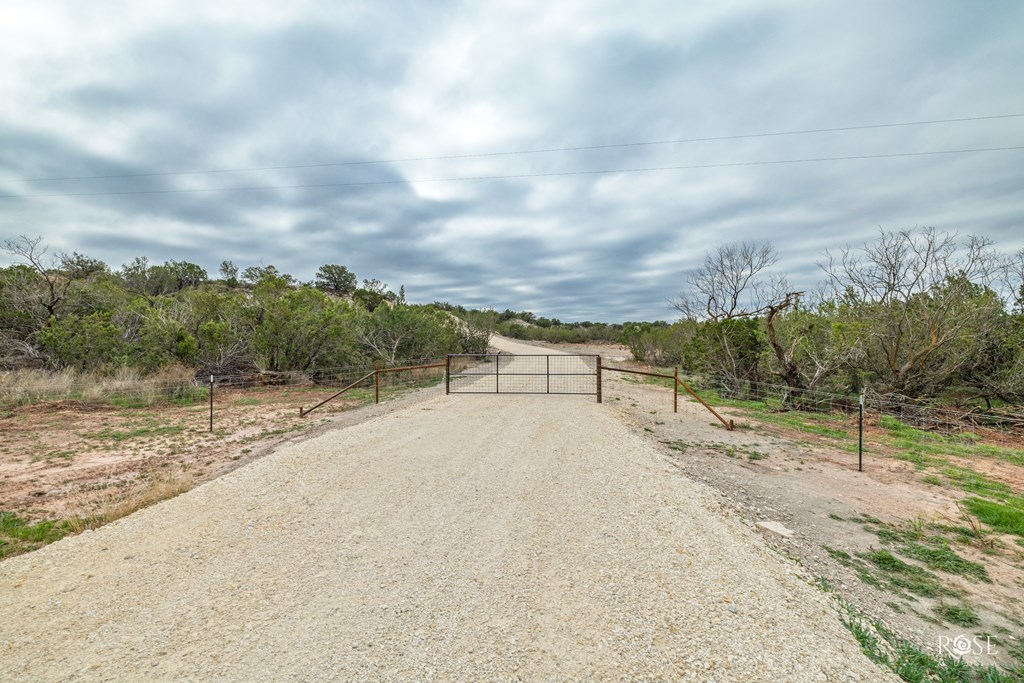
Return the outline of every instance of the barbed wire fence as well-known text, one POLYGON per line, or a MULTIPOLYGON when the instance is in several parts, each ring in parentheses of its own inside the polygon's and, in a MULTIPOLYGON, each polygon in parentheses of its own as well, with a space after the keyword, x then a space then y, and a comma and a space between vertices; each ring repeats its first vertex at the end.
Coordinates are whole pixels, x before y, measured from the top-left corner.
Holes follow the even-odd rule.
MULTIPOLYGON (((986 410, 979 407, 962 407, 932 404, 896 394, 881 394, 866 392, 864 396, 864 411, 869 420, 881 421, 882 417, 889 417, 901 424, 928 431, 951 435, 987 430, 1024 437, 1024 407, 993 410, 986 410)), ((806 389, 797 389, 784 385, 749 381, 738 384, 695 378, 696 385, 705 390, 711 390, 724 399, 762 403, 768 410, 783 411, 788 410, 822 414, 856 416, 861 396, 806 389)))
MULTIPOLYGON (((17 407, 50 403, 88 404, 125 402, 146 405, 155 405, 185 401, 197 402, 206 399, 209 391, 259 389, 290 387, 329 391, 346 386, 376 369, 400 368, 443 362, 445 357, 408 359, 393 363, 367 363, 329 367, 318 367, 303 371, 258 371, 225 374, 197 375, 192 372, 183 372, 169 378, 164 374, 151 377, 142 377, 132 372, 116 373, 109 377, 84 380, 70 372, 25 371, 0 373, 0 407, 9 410, 17 407)), ((435 370, 411 370, 407 372, 380 373, 376 386, 389 390, 422 386, 442 379, 435 370)), ((367 386, 374 386, 374 380, 370 379, 367 386)))

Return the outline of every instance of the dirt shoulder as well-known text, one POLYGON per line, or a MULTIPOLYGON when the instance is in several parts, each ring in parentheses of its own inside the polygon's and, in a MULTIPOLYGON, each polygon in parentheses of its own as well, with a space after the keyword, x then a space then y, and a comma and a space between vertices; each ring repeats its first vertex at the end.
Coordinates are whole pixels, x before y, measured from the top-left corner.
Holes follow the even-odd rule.
POLYGON ((308 417, 299 417, 299 406, 308 407, 332 394, 333 390, 315 387, 258 387, 219 389, 215 392, 213 432, 209 431, 209 406, 204 400, 190 405, 163 404, 135 407, 121 407, 107 403, 61 402, 16 408, 0 415, 0 511, 14 514, 29 522, 87 517, 118 501, 143 494, 152 483, 184 490, 216 478, 260 458, 285 443, 311 438, 331 429, 360 422, 443 393, 443 385, 416 391, 384 391, 382 404, 374 405, 368 391, 333 401, 308 417))

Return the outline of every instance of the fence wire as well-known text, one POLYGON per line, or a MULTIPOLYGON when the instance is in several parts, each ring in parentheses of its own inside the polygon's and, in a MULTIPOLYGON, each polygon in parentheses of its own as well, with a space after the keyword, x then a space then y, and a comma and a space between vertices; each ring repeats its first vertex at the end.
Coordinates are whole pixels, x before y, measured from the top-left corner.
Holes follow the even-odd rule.
MULTIPOLYGON (((185 376, 173 379, 116 376, 86 382, 67 373, 47 373, 34 371, 0 373, 0 406, 8 407, 56 402, 105 402, 122 400, 136 402, 155 403, 202 398, 211 384, 211 375, 185 376)), ((288 371, 276 372, 260 371, 212 376, 214 389, 239 389, 263 387, 305 387, 328 390, 342 388, 379 367, 383 369, 397 368, 445 362, 442 357, 411 359, 396 363, 365 364, 312 369, 305 371, 288 371)), ((421 386, 440 377, 437 370, 411 370, 404 373, 381 373, 379 386, 387 388, 421 386)), ((367 385, 372 387, 375 383, 371 377, 367 385)))
MULTIPOLYGON (((868 394, 864 398, 865 415, 888 416, 900 422, 920 429, 950 434, 967 432, 982 428, 1024 436, 1024 414, 1008 410, 1002 411, 931 405, 898 395, 868 394)), ((842 413, 849 415, 857 412, 860 396, 803 389, 796 389, 783 385, 755 382, 733 384, 715 380, 709 381, 694 379, 698 387, 715 392, 725 399, 761 402, 770 408, 829 414, 842 413)))

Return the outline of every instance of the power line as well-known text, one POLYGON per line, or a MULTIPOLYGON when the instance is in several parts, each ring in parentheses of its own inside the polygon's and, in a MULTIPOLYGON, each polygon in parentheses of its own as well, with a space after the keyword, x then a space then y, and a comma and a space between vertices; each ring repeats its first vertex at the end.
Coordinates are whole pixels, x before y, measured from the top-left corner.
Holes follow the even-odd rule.
POLYGON ((594 175, 716 168, 811 163, 820 162, 910 157, 1024 150, 1024 145, 999 147, 880 154, 793 159, 650 167, 518 174, 439 178, 427 179, 408 179, 354 182, 231 187, 92 192, 78 193, 55 193, 20 195, 0 195, 0 199, 132 195, 180 194, 199 192, 227 192, 374 186, 466 181, 475 181, 548 177, 594 175))
POLYGON ((903 127, 1024 117, 1024 113, 1013 113, 996 115, 863 125, 784 131, 653 141, 632 142, 592 145, 462 154, 373 160, 344 161, 322 163, 216 169, 117 174, 48 177, 19 179, 10 179, 17 182, 32 182, 151 177, 182 175, 215 174, 277 170, 291 170, 425 161, 462 159, 610 149, 758 138, 903 127))

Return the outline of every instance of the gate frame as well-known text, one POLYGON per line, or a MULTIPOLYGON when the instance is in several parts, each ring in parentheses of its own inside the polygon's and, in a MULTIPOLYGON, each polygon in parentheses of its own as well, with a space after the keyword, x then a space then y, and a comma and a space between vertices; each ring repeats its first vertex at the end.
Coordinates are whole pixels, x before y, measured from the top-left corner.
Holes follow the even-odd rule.
MULTIPOLYGON (((495 391, 467 392, 454 392, 458 393, 480 393, 538 395, 579 395, 584 396, 595 395, 598 403, 603 403, 602 386, 602 356, 594 354, 504 354, 500 353, 470 354, 450 354, 446 355, 445 388, 446 396, 451 394, 450 380, 451 376, 451 358, 470 357, 482 358, 493 357, 495 361, 495 391), (543 357, 547 360, 545 364, 546 392, 528 392, 500 391, 500 359, 503 355, 507 357, 521 357, 536 358, 543 357), (578 373, 554 373, 558 376, 594 376, 596 385, 595 392, 550 392, 550 360, 552 356, 562 357, 591 358, 597 359, 594 372, 578 373)), ((529 374, 533 376, 538 376, 542 373, 514 373, 510 376, 529 374)), ((480 376, 485 376, 491 373, 476 373, 480 376)))

